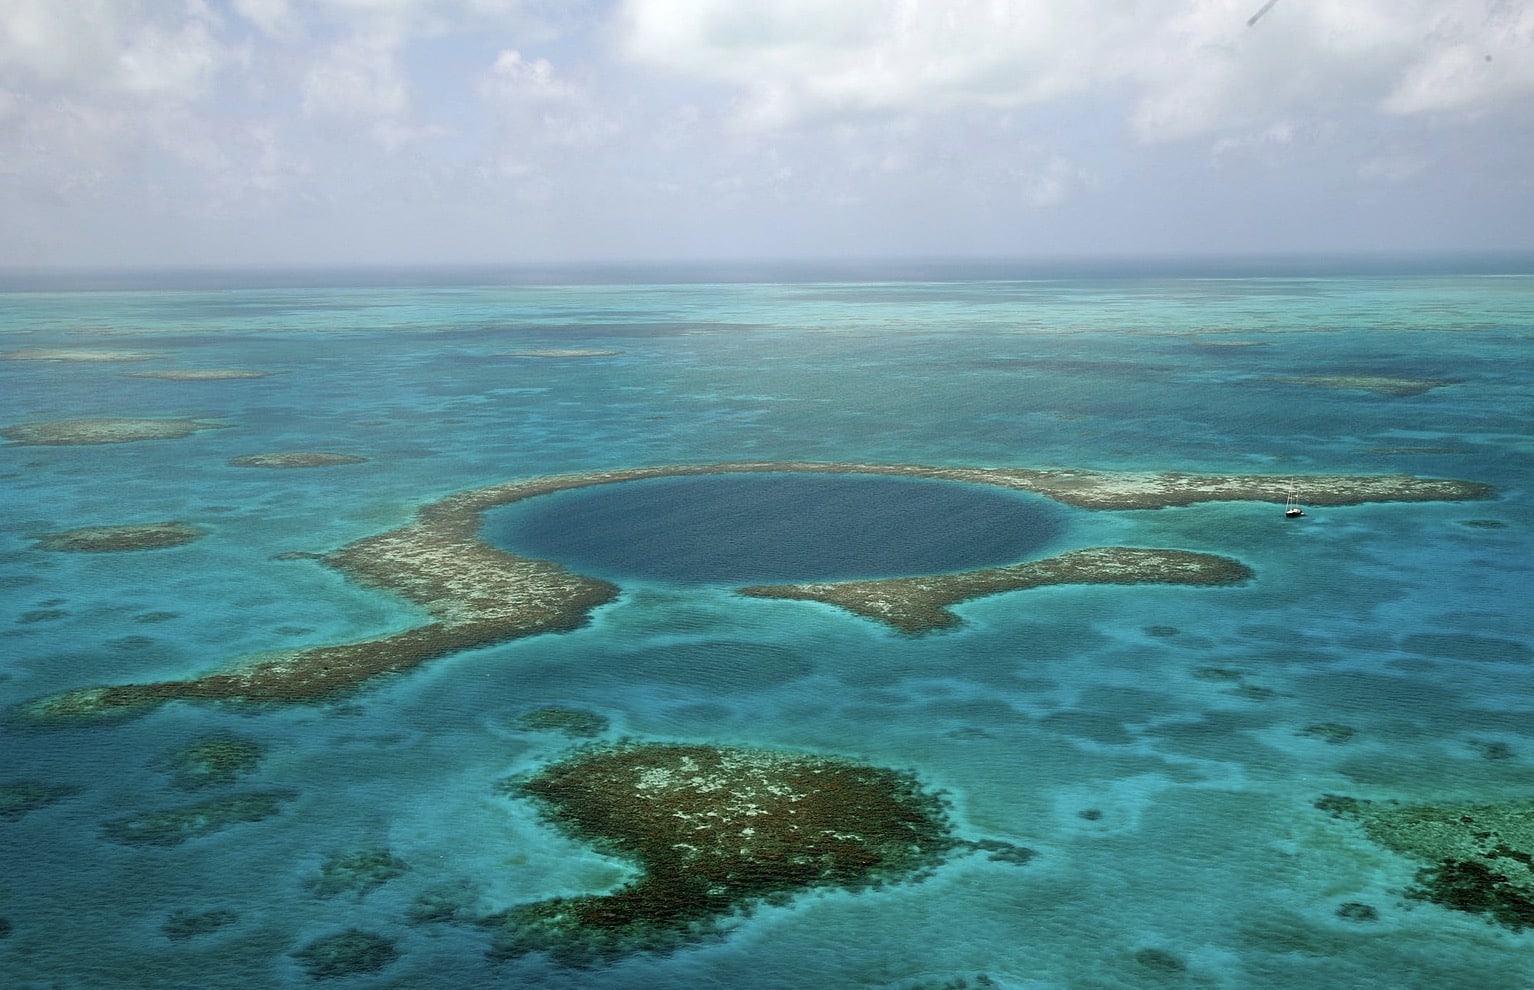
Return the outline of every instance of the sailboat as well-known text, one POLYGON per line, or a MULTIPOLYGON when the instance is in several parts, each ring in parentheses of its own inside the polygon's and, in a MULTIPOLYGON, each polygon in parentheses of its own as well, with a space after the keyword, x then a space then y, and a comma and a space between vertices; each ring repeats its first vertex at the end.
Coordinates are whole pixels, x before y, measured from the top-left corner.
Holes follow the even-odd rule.
POLYGON ((1304 516, 1304 510, 1300 507, 1297 495, 1291 492, 1287 497, 1285 510, 1284 514, 1286 519, 1292 519, 1304 516))

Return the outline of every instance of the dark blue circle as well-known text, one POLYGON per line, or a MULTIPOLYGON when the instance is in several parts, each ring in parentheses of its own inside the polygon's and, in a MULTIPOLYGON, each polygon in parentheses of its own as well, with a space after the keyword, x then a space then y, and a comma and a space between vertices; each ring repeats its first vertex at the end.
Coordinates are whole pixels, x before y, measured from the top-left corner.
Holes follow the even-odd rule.
POLYGON ((1035 555, 1063 532, 1066 515, 1060 506, 1040 497, 989 486, 899 476, 807 473, 714 474, 660 478, 567 490, 487 512, 482 536, 489 542, 518 555, 554 560, 582 574, 613 579, 635 578, 681 584, 735 584, 816 581, 945 573, 1008 564, 1035 555))

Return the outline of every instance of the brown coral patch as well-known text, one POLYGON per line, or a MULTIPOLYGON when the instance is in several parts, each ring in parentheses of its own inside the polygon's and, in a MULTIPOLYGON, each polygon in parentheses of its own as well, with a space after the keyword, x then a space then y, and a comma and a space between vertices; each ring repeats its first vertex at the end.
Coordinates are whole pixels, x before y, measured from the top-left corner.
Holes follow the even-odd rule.
POLYGON ((230 466, 241 467, 287 469, 326 467, 364 463, 368 459, 360 456, 323 452, 273 452, 236 457, 229 461, 230 466))
POLYGON ((511 786, 510 792, 540 801, 551 821, 577 838, 636 863, 641 876, 609 893, 549 900, 512 909, 488 919, 500 956, 542 951, 576 963, 623 951, 666 949, 711 931, 719 920, 760 900, 827 886, 855 889, 921 874, 954 847, 943 805, 907 773, 823 757, 761 750, 678 744, 624 744, 586 749, 511 786))
POLYGON ((87 445, 184 438, 202 430, 221 428, 216 424, 187 419, 96 418, 90 419, 58 420, 16 425, 0 430, 0 435, 15 445, 87 445))
POLYGON ((56 551, 100 553, 157 549, 179 546, 192 542, 203 535, 201 529, 184 523, 171 521, 159 523, 112 526, 86 527, 46 534, 36 538, 37 546, 41 549, 56 551))
POLYGON ((0 354, 0 360, 30 360, 60 362, 101 363, 134 362, 148 359, 149 355, 139 352, 102 349, 67 348, 28 348, 8 351, 0 354))
POLYGON ((541 348, 507 352, 504 356, 555 359, 605 357, 617 356, 622 353, 616 350, 587 348, 541 348))
POLYGON ((176 381, 213 381, 258 379, 268 377, 271 372, 249 369, 172 369, 131 373, 130 377, 176 381))
POLYGON ((1313 375, 1287 377, 1279 380, 1288 383, 1327 388, 1365 391, 1388 397, 1407 397, 1422 394, 1436 388, 1455 383, 1450 381, 1379 375, 1313 375))
POLYGON ((961 621, 948 607, 957 603, 1004 592, 1061 584, 1138 584, 1229 585, 1250 579, 1251 569, 1230 558, 1187 551, 1106 547, 1073 551, 1059 556, 1007 566, 945 575, 842 582, 750 586, 739 592, 752 597, 811 600, 833 605, 909 633, 922 633, 955 626, 961 621))
POLYGON ((1431 902, 1449 909, 1487 916, 1491 920, 1515 932, 1534 927, 1534 800, 1525 799, 1488 803, 1402 804, 1392 801, 1379 802, 1331 795, 1319 799, 1315 806, 1336 818, 1355 821, 1371 842, 1423 864, 1405 895, 1411 899, 1431 902))

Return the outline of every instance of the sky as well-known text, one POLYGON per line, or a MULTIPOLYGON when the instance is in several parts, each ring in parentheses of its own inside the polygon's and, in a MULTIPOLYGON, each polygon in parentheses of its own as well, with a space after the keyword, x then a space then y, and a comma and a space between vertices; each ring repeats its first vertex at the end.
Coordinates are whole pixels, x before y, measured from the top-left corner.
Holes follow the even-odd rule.
POLYGON ((1534 250, 1534 7, 1528 0, 1274 0, 1075 0, 0 0, 0 266, 270 266, 858 258, 1068 257, 1534 250))

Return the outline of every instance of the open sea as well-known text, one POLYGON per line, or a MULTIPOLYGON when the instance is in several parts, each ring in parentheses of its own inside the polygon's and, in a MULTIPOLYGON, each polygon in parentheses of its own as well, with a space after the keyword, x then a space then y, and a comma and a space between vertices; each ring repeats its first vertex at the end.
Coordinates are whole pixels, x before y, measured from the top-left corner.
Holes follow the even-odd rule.
POLYGON ((1497 804, 1534 796, 1534 276, 1316 265, 1295 274, 1147 269, 726 272, 255 274, 7 282, 0 296, 0 428, 84 419, 193 420, 210 429, 126 443, 0 445, 0 980, 10 988, 941 988, 1408 988, 1514 990, 1534 985, 1534 930, 1411 896, 1423 865, 1315 806, 1326 794, 1405 805, 1497 804), (452 892, 484 913, 620 885, 631 867, 565 834, 501 786, 595 738, 767 747, 907 769, 946 800, 955 835, 1030 849, 1010 859, 957 850, 928 875, 861 891, 819 889, 749 911, 718 937, 580 966, 539 954, 495 959, 485 930, 421 915, 422 898, 452 892), (189 678, 271 651, 364 639, 419 624, 419 608, 304 558, 407 523, 420 507, 460 490, 556 473, 738 461, 804 461, 1271 475, 1276 501, 1094 512, 994 489, 887 479, 864 490, 803 486, 804 476, 637 482, 538 498, 491 514, 496 541, 616 581, 622 592, 579 629, 454 654, 328 702, 265 707, 176 702, 128 718, 35 724, 21 710, 31 700, 84 687, 189 678), (1107 545, 1179 548, 1236 557, 1256 574, 1238 587, 1055 586, 962 603, 957 628, 915 637, 822 604, 742 597, 730 582, 952 570, 1107 545), (1288 522, 1280 505, 1297 476, 1400 473, 1488 483, 1489 501, 1318 507, 1288 522), (193 541, 157 549, 70 553, 40 539, 75 528, 170 522, 196 527, 193 541), (136 842, 131 824, 233 795, 268 795, 271 812, 136 842), (304 948, 353 929, 387 947, 350 975, 326 975, 304 948), (238 466, 237 457, 316 451, 360 460, 310 467, 238 466), (236 741, 231 765, 187 762, 209 740, 236 741), (548 708, 586 713, 579 734, 529 715, 548 708))

